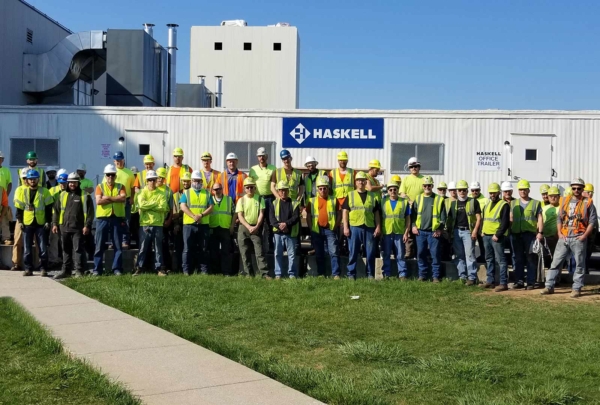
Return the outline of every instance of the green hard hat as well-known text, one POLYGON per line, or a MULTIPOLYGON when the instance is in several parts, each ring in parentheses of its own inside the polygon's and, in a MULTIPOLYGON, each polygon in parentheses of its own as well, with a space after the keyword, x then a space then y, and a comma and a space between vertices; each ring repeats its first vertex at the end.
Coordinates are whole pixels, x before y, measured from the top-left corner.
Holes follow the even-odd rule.
POLYGON ((26 156, 26 159, 37 159, 37 155, 35 151, 29 151, 26 156))

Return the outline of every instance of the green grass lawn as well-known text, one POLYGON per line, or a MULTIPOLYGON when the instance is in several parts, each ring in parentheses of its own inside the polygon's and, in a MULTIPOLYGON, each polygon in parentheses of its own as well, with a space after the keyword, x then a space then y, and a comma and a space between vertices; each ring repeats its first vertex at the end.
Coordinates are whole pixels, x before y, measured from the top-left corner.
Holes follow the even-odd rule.
POLYGON ((0 404, 62 404, 116 404, 129 405, 140 404, 140 402, 118 385, 112 383, 105 377, 82 362, 74 359, 65 354, 59 341, 53 338, 21 307, 10 298, 0 298, 0 404))
POLYGON ((172 276, 163 278, 150 275, 139 277, 105 277, 68 280, 66 284, 76 290, 235 360, 327 403, 340 404, 543 404, 600 403, 600 309, 596 303, 549 301, 542 297, 514 299, 508 294, 483 293, 455 282, 429 283, 389 281, 380 282, 314 279, 276 281, 210 276, 172 276))

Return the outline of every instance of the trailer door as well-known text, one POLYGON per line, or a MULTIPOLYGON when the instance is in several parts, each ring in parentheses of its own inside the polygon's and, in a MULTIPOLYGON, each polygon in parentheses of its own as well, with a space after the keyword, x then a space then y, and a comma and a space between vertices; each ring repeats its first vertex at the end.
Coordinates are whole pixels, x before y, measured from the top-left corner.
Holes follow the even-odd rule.
POLYGON ((136 166, 140 171, 144 169, 143 159, 145 155, 151 154, 155 160, 155 169, 162 167, 165 162, 164 148, 166 131, 131 130, 126 130, 124 150, 126 158, 126 163, 127 167, 136 166))
POLYGON ((528 180, 531 184, 531 198, 539 198, 539 185, 543 183, 552 183, 553 173, 553 148, 552 143, 555 135, 549 134, 511 134, 511 180, 516 181, 523 179, 528 180))

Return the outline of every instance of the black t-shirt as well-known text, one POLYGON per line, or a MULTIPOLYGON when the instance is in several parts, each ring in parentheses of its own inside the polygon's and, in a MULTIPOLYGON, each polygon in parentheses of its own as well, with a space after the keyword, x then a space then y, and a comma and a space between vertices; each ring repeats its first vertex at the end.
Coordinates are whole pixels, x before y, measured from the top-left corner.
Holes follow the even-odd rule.
MULTIPOLYGON (((466 214, 465 208, 466 208, 467 201, 463 201, 457 200, 456 203, 456 211, 455 213, 456 217, 454 227, 469 228, 468 218, 466 214)), ((481 214, 481 209, 478 201, 473 198, 474 204, 474 214, 481 214)))

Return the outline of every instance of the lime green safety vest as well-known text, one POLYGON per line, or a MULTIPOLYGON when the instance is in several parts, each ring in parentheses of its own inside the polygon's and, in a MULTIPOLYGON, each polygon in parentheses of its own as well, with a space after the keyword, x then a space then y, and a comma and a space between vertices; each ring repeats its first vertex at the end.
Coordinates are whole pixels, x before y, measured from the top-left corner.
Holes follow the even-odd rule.
MULTIPOLYGON (((441 212, 444 199, 440 196, 434 193, 433 192, 434 199, 432 217, 432 229, 433 231, 437 230, 440 224, 441 220, 441 212)), ((423 209, 424 203, 423 205, 424 194, 420 194, 416 200, 418 207, 417 217, 415 225, 420 230, 423 209)))
POLYGON ((530 200, 524 210, 521 213, 520 199, 516 199, 510 203, 513 215, 511 230, 511 233, 518 234, 525 232, 531 232, 535 233, 538 231, 537 226, 537 217, 536 213, 538 210, 540 202, 533 199, 530 200))
POLYGON ((51 218, 45 219, 45 210, 46 206, 53 203, 54 199, 46 187, 38 187, 33 203, 33 206, 30 205, 30 187, 19 187, 14 198, 14 204, 16 208, 23 210, 23 221, 24 225, 32 225, 34 218, 39 226, 51 221, 51 218))
MULTIPOLYGON (((179 172, 179 190, 183 189, 183 185, 181 179, 182 175, 187 172, 189 172, 189 166, 185 164, 182 164, 182 165, 179 172)), ((172 166, 169 166, 167 174, 166 183, 166 185, 170 187, 171 176, 171 172, 172 166)))
POLYGON ((233 201, 231 197, 224 194, 220 203, 214 200, 213 210, 209 216, 209 220, 210 228, 214 228, 221 227, 219 228, 229 229, 232 221, 232 209, 233 201))
POLYGON ((284 168, 282 168, 276 171, 276 178, 277 182, 284 180, 288 182, 289 188, 289 195, 292 200, 296 200, 298 195, 299 185, 302 175, 300 171, 296 169, 293 169, 292 173, 289 179, 288 178, 284 168))
POLYGON ((406 208, 408 204, 407 200, 403 198, 399 198, 396 203, 395 209, 392 210, 392 207, 390 198, 383 198, 382 205, 383 225, 384 235, 388 235, 392 234, 399 235, 404 234, 406 229, 406 208))
MULTIPOLYGON (((313 181, 309 173, 305 178, 305 195, 307 199, 310 199, 312 195, 317 196, 316 182, 315 180, 313 184, 313 181)), ((323 170, 318 170, 317 176, 316 178, 327 176, 327 173, 323 170)))
MULTIPOLYGON (((467 217, 470 230, 473 231, 476 224, 476 217, 474 209, 474 199, 468 196, 467 199, 465 209, 465 213, 467 217)), ((448 217, 452 217, 453 221, 456 219, 457 206, 458 200, 450 202, 450 210, 448 213, 448 217)), ((480 207, 482 210, 484 208, 480 207)))
POLYGON ((332 173, 332 189, 335 197, 339 199, 347 197, 354 189, 354 173, 353 169, 347 168, 346 173, 343 182, 339 174, 340 170, 335 168, 332 173))
MULTIPOLYGON (((45 184, 45 173, 44 169, 40 168, 37 166, 33 168, 29 167, 28 166, 28 170, 34 170, 38 172, 40 176, 39 180, 39 184, 45 184)), ((21 177, 20 178, 20 185, 24 185, 27 186, 26 179, 21 177)), ((20 170, 19 173, 20 175, 20 170)))
MULTIPOLYGON (((329 229, 332 230, 335 228, 336 220, 336 206, 337 200, 332 196, 328 196, 327 201, 326 199, 329 229)), ((319 210, 318 204, 319 196, 310 198, 312 221, 312 226, 311 228, 313 232, 319 233, 319 226, 318 222, 319 210)))
MULTIPOLYGON (((62 191, 59 196, 61 204, 60 205, 60 212, 59 225, 63 225, 64 214, 66 207, 68 195, 69 193, 65 191, 62 191)), ((81 190, 81 197, 83 206, 84 222, 87 220, 87 194, 85 191, 81 190)))
POLYGON ((375 194, 371 192, 367 192, 367 196, 364 205, 358 191, 352 191, 348 196, 348 204, 350 209, 349 218, 350 226, 358 226, 365 225, 368 227, 375 227, 374 214, 373 210, 375 206, 376 199, 375 194))
MULTIPOLYGON (((111 216, 114 209, 114 215, 119 218, 125 218, 125 202, 120 203, 114 203, 102 205, 97 205, 96 212, 96 218, 102 218, 111 216)), ((115 197, 119 196, 119 194, 123 187, 120 183, 115 183, 111 191, 106 183, 102 183, 100 184, 102 195, 110 197, 115 197)))
MULTIPOLYGON (((186 197, 187 201, 187 206, 193 214, 198 215, 205 211, 208 208, 210 196, 206 190, 202 190, 198 193, 194 192, 190 192, 190 190, 185 190, 184 193, 186 197)), ((195 219, 186 214, 185 213, 183 223, 185 225, 195 224, 195 219)), ((206 215, 208 216, 203 216, 200 223, 203 224, 209 224, 210 220, 210 216, 206 215)))
POLYGON ((504 200, 499 200, 496 204, 492 211, 492 203, 491 201, 488 203, 483 211, 483 224, 482 233, 486 235, 495 235, 499 228, 501 224, 501 219, 500 215, 503 207, 507 204, 504 200))
POLYGON ((54 199, 56 199, 57 195, 61 193, 63 190, 60 184, 57 184, 57 185, 49 189, 49 193, 51 194, 54 199))
MULTIPOLYGON (((280 223, 280 201, 282 201, 278 198, 273 202, 275 217, 278 223, 279 221, 280 223)), ((298 221, 292 228, 290 236, 292 237, 296 237, 298 235, 300 223, 298 221)), ((298 201, 292 200, 292 210, 294 210, 299 206, 299 202, 298 201)), ((273 227, 273 231, 276 232, 280 229, 275 227, 273 227)))

